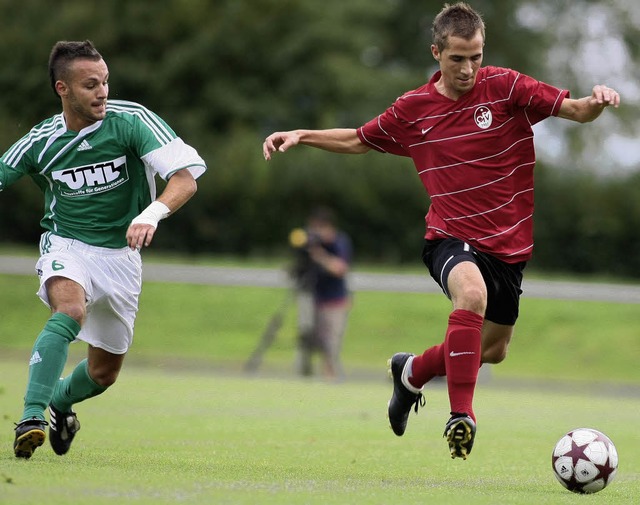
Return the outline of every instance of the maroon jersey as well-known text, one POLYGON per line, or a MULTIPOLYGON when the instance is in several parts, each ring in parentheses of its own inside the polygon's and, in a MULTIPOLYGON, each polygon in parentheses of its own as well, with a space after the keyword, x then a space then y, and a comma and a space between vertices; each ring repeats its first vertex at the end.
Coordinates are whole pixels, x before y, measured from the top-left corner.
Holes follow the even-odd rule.
POLYGON ((488 66, 479 70, 474 88, 455 101, 440 94, 434 87, 441 75, 438 71, 427 84, 400 97, 388 110, 356 130, 363 143, 378 151, 411 157, 423 184, 432 200, 426 219, 426 239, 456 237, 509 263, 529 260, 533 246, 533 171, 535 159, 532 125, 552 115, 557 115, 562 101, 569 93, 512 70, 488 66))

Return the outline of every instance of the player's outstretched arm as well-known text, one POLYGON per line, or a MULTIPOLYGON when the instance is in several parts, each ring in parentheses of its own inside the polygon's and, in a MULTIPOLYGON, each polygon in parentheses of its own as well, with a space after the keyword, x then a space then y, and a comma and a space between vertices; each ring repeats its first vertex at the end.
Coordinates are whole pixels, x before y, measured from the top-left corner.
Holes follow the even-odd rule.
POLYGON ((316 130, 295 130, 284 132, 277 132, 273 133, 266 138, 263 144, 263 154, 266 161, 270 160, 273 153, 277 152, 284 152, 290 148, 299 144, 306 145, 337 153, 350 154, 363 154, 371 149, 361 142, 357 134, 355 129, 337 128, 336 129, 316 130))
POLYGON ((617 91, 604 85, 595 85, 591 95, 580 99, 573 99, 567 98, 563 100, 559 111, 558 116, 567 119, 583 123, 592 121, 598 117, 606 107, 613 106, 617 108, 620 104, 620 96, 617 91))
POLYGON ((126 233, 127 243, 131 249, 139 249, 144 246, 146 247, 150 245, 160 220, 165 218, 176 211, 190 199, 195 193, 197 189, 197 184, 191 172, 187 169, 183 169, 176 172, 170 177, 164 190, 161 195, 144 210, 140 215, 133 219, 126 233))

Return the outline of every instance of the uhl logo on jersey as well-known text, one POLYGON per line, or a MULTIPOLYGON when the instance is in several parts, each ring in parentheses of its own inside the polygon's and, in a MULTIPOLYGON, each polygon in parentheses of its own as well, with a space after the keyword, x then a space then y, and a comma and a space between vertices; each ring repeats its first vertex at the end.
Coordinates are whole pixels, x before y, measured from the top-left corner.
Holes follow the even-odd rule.
POLYGON ((126 157, 123 156, 114 160, 80 167, 58 170, 51 173, 54 180, 59 182, 61 195, 69 197, 82 196, 101 193, 114 189, 124 183, 128 180, 128 174, 126 168, 126 157))
POLYGON ((492 123, 492 114, 488 107, 484 106, 479 106, 476 110, 474 114, 475 121, 479 128, 486 129, 490 127, 492 123))

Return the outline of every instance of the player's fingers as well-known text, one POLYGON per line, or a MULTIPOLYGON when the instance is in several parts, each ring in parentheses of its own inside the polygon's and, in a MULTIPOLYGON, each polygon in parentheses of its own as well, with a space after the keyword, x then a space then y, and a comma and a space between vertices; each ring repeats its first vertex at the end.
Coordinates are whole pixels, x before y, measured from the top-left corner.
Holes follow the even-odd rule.
POLYGON ((152 232, 151 237, 152 239, 155 228, 149 225, 140 224, 136 224, 130 226, 127 232, 126 237, 128 246, 133 250, 137 249, 140 250, 144 246, 149 246, 151 239, 147 237, 150 230, 152 232))
POLYGON ((605 85, 596 85, 593 89, 593 98, 597 104, 612 105, 617 108, 620 103, 620 97, 618 93, 613 89, 605 85))
POLYGON ((270 160, 271 154, 277 151, 283 153, 298 143, 298 138, 293 132, 276 132, 266 138, 263 144, 263 154, 266 160, 270 160))
POLYGON ((263 155, 265 159, 266 160, 270 160, 272 151, 276 151, 272 141, 271 137, 267 137, 264 142, 263 145, 263 155))
POLYGON ((620 103, 620 97, 619 93, 614 90, 610 88, 608 88, 608 92, 609 96, 608 101, 609 105, 613 105, 614 107, 618 107, 620 103))
POLYGON ((149 226, 146 231, 145 233, 144 240, 144 246, 146 247, 150 246, 151 243, 153 239, 156 229, 155 227, 149 226))
POLYGON ((277 150, 277 145, 281 140, 278 133, 274 133, 266 138, 263 144, 263 153, 264 157, 267 161, 271 159, 271 154, 277 150))
POLYGON ((293 145, 293 143, 291 139, 289 138, 287 138, 279 145, 278 150, 278 151, 284 153, 287 149, 293 145))

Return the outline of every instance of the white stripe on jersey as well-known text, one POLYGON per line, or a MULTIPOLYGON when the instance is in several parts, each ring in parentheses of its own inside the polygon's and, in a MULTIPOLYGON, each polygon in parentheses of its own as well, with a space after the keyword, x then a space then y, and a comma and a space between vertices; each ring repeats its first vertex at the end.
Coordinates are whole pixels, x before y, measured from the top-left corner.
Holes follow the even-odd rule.
POLYGON ((491 132, 496 131, 508 124, 516 118, 512 117, 506 121, 495 128, 490 128, 485 130, 481 130, 461 135, 454 136, 441 138, 440 139, 428 140, 409 145, 409 147, 413 147, 430 143, 442 142, 450 140, 479 135, 485 134, 491 132))
POLYGON ((507 254, 507 257, 512 256, 519 255, 525 253, 525 251, 528 251, 532 249, 534 244, 533 243, 528 246, 517 251, 507 254))
POLYGON ((396 143, 398 144, 398 141, 383 128, 381 123, 380 120, 380 116, 378 116, 378 125, 379 129, 383 132, 396 143))
POLYGON ((530 165, 534 166, 536 161, 532 161, 532 162, 521 164, 517 166, 508 174, 502 177, 495 179, 483 184, 466 188, 455 191, 430 195, 430 198, 433 199, 439 197, 447 196, 461 193, 478 189, 492 185, 510 177, 519 169, 530 165))
POLYGON ((35 143, 53 134, 59 129, 65 130, 64 122, 61 113, 48 120, 39 126, 34 128, 20 140, 5 154, 4 161, 8 166, 15 167, 23 156, 31 147, 35 143))
POLYGON ((514 147, 521 142, 530 140, 534 137, 532 135, 520 139, 504 150, 498 153, 482 158, 471 160, 464 161, 457 163, 437 167, 433 167, 419 171, 418 174, 422 174, 431 171, 449 168, 467 164, 474 163, 487 160, 504 154, 511 150, 514 147))
MULTIPOLYGON (((487 102, 479 102, 471 106, 462 108, 442 114, 431 115, 423 117, 419 117, 412 121, 406 121, 407 124, 414 124, 418 122, 430 119, 434 119, 460 113, 470 109, 475 109, 480 106, 487 106, 510 100, 514 90, 516 83, 520 77, 521 74, 518 73, 507 96, 501 99, 487 102)), ((405 99, 422 96, 427 96, 432 93, 408 93, 400 97, 399 99, 405 99)), ((482 83, 489 79, 501 77, 507 74, 507 72, 486 77, 478 82, 482 83)), ((399 117, 395 112, 395 105, 393 108, 395 118, 399 117)))
MULTIPOLYGON (((367 138, 362 127, 361 126, 360 131, 362 136, 370 146, 376 147, 378 149, 382 152, 386 153, 387 151, 380 146, 376 144, 367 138)), ((381 116, 378 116, 378 125, 379 123, 379 117, 381 116)))
POLYGON ((38 163, 41 162, 44 155, 51 145, 61 136, 68 130, 64 127, 57 130, 48 138, 44 148, 43 148, 38 157, 38 163))
MULTIPOLYGON (((87 135, 99 129, 102 124, 101 120, 82 129, 75 138, 70 141, 58 151, 41 171, 40 174, 44 174, 55 161, 62 155, 80 143, 87 135)), ((37 159, 40 163, 45 153, 57 138, 67 131, 66 126, 64 130, 60 130, 48 139, 47 143, 37 159)))
POLYGON ((533 216, 533 214, 529 214, 529 215, 521 219, 513 225, 512 226, 497 233, 479 238, 473 239, 471 240, 477 240, 478 242, 499 236, 509 232, 510 231, 516 228, 522 223, 526 221, 531 219, 533 216))
MULTIPOLYGON (((530 220, 533 216, 533 214, 529 214, 529 215, 521 219, 510 227, 499 232, 494 234, 481 237, 470 237, 464 240, 470 242, 479 242, 502 235, 516 228, 525 221, 530 220)), ((437 231, 439 234, 444 235, 451 237, 455 237, 452 234, 436 226, 431 226, 431 225, 427 228, 437 231)), ((506 254, 509 256, 515 255, 522 251, 525 251, 532 248, 534 244, 532 244, 519 251, 506 254)))
POLYGON ((107 102, 107 111, 112 111, 116 113, 120 113, 133 115, 139 117, 145 125, 154 135, 160 144, 167 144, 173 140, 174 136, 170 130, 147 108, 139 104, 132 102, 120 100, 111 100, 107 102))
POLYGON ((467 215, 463 215, 455 217, 443 218, 443 221, 452 221, 471 218, 491 213, 509 205, 514 201, 516 197, 528 192, 532 192, 534 188, 529 188, 524 190, 517 192, 506 202, 496 207, 477 213, 467 215))

